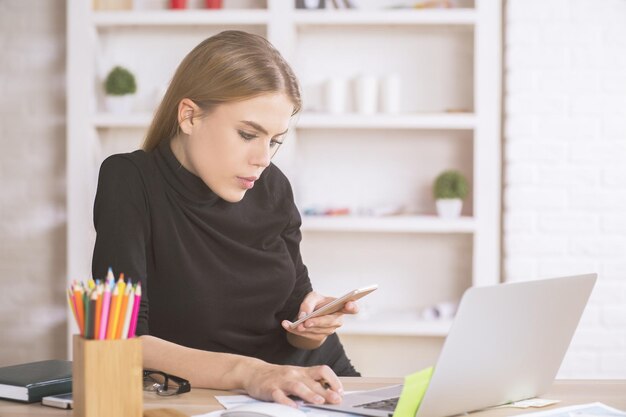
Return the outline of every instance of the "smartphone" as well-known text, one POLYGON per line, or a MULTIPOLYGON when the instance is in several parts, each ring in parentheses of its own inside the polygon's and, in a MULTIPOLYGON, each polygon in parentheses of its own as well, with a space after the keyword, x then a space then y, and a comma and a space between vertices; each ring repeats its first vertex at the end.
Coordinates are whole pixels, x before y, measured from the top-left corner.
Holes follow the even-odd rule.
POLYGON ((68 393, 64 394, 61 394, 49 396, 42 397, 42 404, 48 406, 60 408, 65 409, 73 409, 73 404, 72 393, 68 393))
POLYGON ((353 290, 338 298, 318 308, 308 315, 292 323, 289 328, 295 329, 298 325, 311 318, 323 315, 330 314, 340 311, 347 302, 351 301, 355 301, 374 291, 379 287, 376 284, 353 290))

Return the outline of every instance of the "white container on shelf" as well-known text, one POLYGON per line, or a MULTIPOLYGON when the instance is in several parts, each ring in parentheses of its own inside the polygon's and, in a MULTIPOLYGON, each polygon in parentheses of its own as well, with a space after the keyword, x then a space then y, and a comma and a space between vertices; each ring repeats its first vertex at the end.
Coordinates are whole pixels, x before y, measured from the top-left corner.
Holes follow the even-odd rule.
POLYGON ((324 106, 327 113, 334 114, 342 114, 347 111, 348 93, 348 83, 346 79, 337 77, 331 77, 326 82, 324 88, 324 106))
POLYGON ((130 114, 132 111, 135 98, 135 94, 128 94, 119 96, 111 95, 105 95, 105 107, 106 111, 115 114, 130 114))
POLYGON ((381 112, 388 114, 396 114, 400 112, 400 77, 394 73, 386 76, 381 79, 381 112))
POLYGON ((355 108, 357 113, 371 115, 377 113, 378 95, 378 84, 377 79, 374 75, 364 74, 356 77, 354 81, 355 89, 355 108))

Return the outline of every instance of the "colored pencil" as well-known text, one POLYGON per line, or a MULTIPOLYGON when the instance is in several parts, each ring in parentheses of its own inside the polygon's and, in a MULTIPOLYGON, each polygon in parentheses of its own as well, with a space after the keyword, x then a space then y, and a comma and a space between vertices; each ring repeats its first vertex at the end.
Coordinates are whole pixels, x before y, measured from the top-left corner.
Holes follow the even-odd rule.
POLYGON ((84 334, 84 307, 82 289, 81 285, 75 284, 74 287, 74 300, 76 304, 76 310, 78 318, 78 323, 79 329, 81 334, 84 334))
POLYGON ((137 285, 135 292, 133 311, 128 335, 128 338, 132 338, 135 337, 137 323, 140 305, 141 297, 141 285, 140 281, 137 285))
MULTIPOLYGON (((91 306, 91 302, 90 295, 86 295, 85 310, 85 326, 83 336, 88 339, 90 338, 90 334, 94 333, 93 332, 91 328, 92 323, 92 318, 93 312, 91 306)), ((88 292, 84 293, 88 294, 88 292)))
POLYGON ((102 340, 106 339, 108 320, 110 308, 111 296, 111 289, 110 282, 106 282, 104 286, 103 294, 102 299, 102 308, 99 333, 98 339, 102 340))
POLYGON ((97 298, 96 305, 96 309, 94 335, 93 339, 98 339, 100 334, 101 319, 102 313, 103 285, 98 282, 96 289, 97 298))
POLYGON ((130 288, 129 294, 127 298, 127 305, 124 317, 123 324, 121 327, 121 333, 119 338, 123 339, 127 339, 131 320, 131 317, 133 313, 135 292, 135 287, 129 286, 130 288))
POLYGON ((128 307, 128 304, 130 293, 133 289, 129 282, 129 284, 126 287, 124 294, 121 298, 121 304, 118 322, 116 328, 114 335, 114 339, 120 339, 123 329, 127 311, 128 307))
POLYGON ((117 318, 116 314, 119 315, 119 287, 120 286, 116 285, 111 295, 111 299, 108 317, 107 329, 106 332, 106 339, 108 340, 113 339, 117 318))
POLYGON ((80 334, 86 339, 95 339, 99 340, 112 339, 125 339, 135 337, 141 298, 141 283, 132 284, 130 278, 126 283, 123 272, 116 282, 110 267, 106 279, 102 280, 89 279, 85 282, 73 281, 67 289, 67 302, 79 328, 80 334))
POLYGON ((73 292, 72 291, 70 287, 67 292, 68 298, 68 302, 70 310, 71 310, 76 323, 78 323, 78 317, 76 311, 76 306, 74 300, 73 292))
POLYGON ((94 339, 95 322, 95 318, 97 314, 96 308, 97 298, 97 292, 92 289, 91 293, 90 291, 89 301, 87 305, 88 307, 87 322, 85 338, 90 339, 94 339))

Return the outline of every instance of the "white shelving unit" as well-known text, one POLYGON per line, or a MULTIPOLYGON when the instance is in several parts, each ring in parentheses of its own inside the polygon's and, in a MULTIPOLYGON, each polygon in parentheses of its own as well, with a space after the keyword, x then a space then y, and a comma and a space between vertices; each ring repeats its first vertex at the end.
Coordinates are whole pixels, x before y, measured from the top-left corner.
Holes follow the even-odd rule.
MULTIPOLYGON (((68 215, 68 280, 89 277, 93 242, 92 208, 99 163, 109 154, 137 149, 150 122, 155 92, 170 78, 176 65, 191 48, 208 36, 231 27, 265 35, 292 64, 302 83, 305 106, 276 162, 291 179, 299 208, 328 205, 356 207, 405 206, 408 214, 387 217, 349 216, 303 216, 303 255, 316 288, 323 293, 340 294, 355 286, 377 282, 381 289, 361 302, 370 314, 363 319, 347 319, 340 333, 349 353, 360 359, 376 347, 372 338, 389 338, 400 345, 410 338, 412 345, 440 343, 450 327, 450 321, 424 321, 419 318, 421 308, 443 301, 457 301, 466 287, 499 282, 500 236, 500 154, 501 0, 467 0, 464 8, 440 10, 376 10, 387 1, 361 0, 362 10, 296 10, 291 0, 239 0, 230 10, 162 10, 92 11, 84 0, 68 0, 68 137, 67 141, 68 215), (403 82, 400 113, 361 115, 350 109, 344 114, 325 114, 320 95, 322 83, 332 75, 350 79, 365 71, 381 77, 391 72, 399 73, 403 82), (114 115, 103 112, 99 87, 105 69, 117 63, 130 67, 137 74, 140 94, 136 111, 129 115, 114 115), (473 189, 460 219, 447 220, 436 217, 429 186, 437 173, 448 168, 459 169, 468 175, 473 189)), ((357 358, 357 365, 367 372, 367 364, 357 358)))

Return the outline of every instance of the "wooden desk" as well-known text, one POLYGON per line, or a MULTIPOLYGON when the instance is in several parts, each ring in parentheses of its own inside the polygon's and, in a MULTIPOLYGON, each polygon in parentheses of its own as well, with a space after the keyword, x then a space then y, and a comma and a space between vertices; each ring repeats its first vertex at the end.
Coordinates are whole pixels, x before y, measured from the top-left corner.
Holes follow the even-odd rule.
MULTIPOLYGON (((545 398, 562 400, 559 404, 539 409, 522 409, 506 408, 486 410, 472 413, 470 417, 500 417, 517 415, 564 406, 588 403, 597 401, 626 412, 626 380, 564 380, 555 382, 549 392, 540 397, 545 398)), ((201 389, 193 389, 190 393, 172 397, 159 397, 152 393, 144 393, 144 405, 145 409, 158 408, 173 408, 191 416, 208 412, 222 408, 213 396, 233 394, 229 392, 201 389)), ((4 417, 47 416, 71 416, 73 412, 43 406, 39 403, 27 404, 0 400, 0 416, 4 417)), ((345 390, 357 390, 375 388, 391 384, 396 384, 402 381, 397 378, 342 378, 345 390)))

